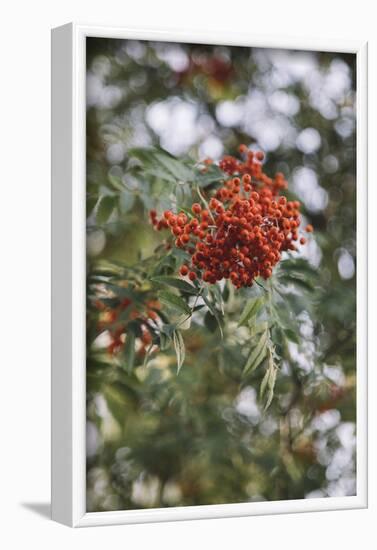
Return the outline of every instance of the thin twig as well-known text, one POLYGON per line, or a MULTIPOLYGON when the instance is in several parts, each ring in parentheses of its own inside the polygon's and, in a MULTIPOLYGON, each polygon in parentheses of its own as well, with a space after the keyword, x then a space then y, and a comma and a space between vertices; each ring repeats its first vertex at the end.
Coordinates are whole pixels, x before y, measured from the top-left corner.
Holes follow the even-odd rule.
POLYGON ((197 185, 196 190, 200 198, 206 207, 213 222, 216 226, 216 223, 211 211, 208 203, 200 191, 199 187, 197 185))

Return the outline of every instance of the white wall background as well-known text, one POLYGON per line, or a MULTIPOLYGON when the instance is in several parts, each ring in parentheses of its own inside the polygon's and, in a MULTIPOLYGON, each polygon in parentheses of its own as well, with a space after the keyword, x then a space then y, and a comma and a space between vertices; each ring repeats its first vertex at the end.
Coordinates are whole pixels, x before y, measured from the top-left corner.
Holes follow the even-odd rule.
POLYGON ((1 515, 0 544, 2 548, 74 549, 125 548, 151 549, 232 548, 327 549, 375 548, 377 511, 376 486, 376 405, 377 397, 376 354, 373 348, 376 326, 372 304, 376 304, 376 277, 375 214, 373 204, 377 204, 376 141, 377 57, 376 19, 371 1, 319 0, 308 2, 300 0, 268 0, 258 3, 246 0, 221 4, 210 0, 145 0, 138 2, 107 0, 68 0, 56 2, 12 0, 1 4, 0 90, 0 229, 0 327, 1 341, 0 364, 0 449, 0 511, 1 515), (47 520, 50 486, 50 414, 50 295, 50 28, 72 21, 106 25, 220 30, 227 30, 298 37, 323 37, 369 39, 370 52, 370 164, 369 183, 370 227, 370 400, 370 509, 366 510, 132 526, 106 527, 72 530, 47 520))

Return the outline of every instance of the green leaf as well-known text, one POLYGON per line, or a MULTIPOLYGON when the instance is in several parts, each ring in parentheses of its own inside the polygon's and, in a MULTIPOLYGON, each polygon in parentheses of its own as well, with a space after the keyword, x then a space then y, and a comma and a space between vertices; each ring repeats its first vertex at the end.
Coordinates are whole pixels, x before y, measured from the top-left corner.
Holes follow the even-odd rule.
POLYGON ((135 336, 134 332, 129 330, 126 336, 126 340, 124 348, 124 363, 121 363, 123 367, 130 375, 133 369, 135 357, 135 336))
POLYGON ((268 409, 272 402, 274 394, 274 389, 276 380, 277 372, 277 367, 274 361, 274 352, 269 347, 268 352, 269 356, 268 361, 268 366, 265 374, 261 383, 260 390, 260 399, 264 399, 263 398, 268 388, 268 394, 266 402, 264 408, 264 412, 268 409))
POLYGON ((146 164, 150 163, 150 158, 152 149, 151 148, 147 148, 135 147, 136 148, 132 148, 128 149, 127 153, 129 157, 133 157, 139 160, 142 164, 146 164))
POLYGON ((268 381, 270 374, 270 370, 271 369, 267 368, 261 383, 260 387, 259 396, 260 400, 262 400, 264 395, 267 388, 268 381))
POLYGON ((153 352, 153 342, 152 342, 147 349, 145 353, 145 354, 143 362, 143 367, 146 367, 148 363, 149 359, 151 356, 153 352))
POLYGON ((170 342, 170 338, 166 333, 162 332, 160 332, 160 344, 159 346, 161 351, 165 351, 168 349, 170 342))
POLYGON ((277 373, 277 369, 276 366, 272 366, 274 367, 270 369, 267 384, 269 390, 268 397, 266 403, 264 407, 264 412, 268 409, 272 402, 274 394, 274 388, 276 380, 277 373))
POLYGON ((213 301, 218 307, 221 311, 222 315, 224 315, 224 306, 223 297, 220 289, 218 285, 216 283, 215 285, 211 285, 209 288, 209 292, 211 296, 213 301))
POLYGON ((132 193, 126 190, 123 190, 120 195, 119 202, 120 208, 122 212, 122 213, 126 213, 130 211, 133 207, 135 202, 135 194, 132 193))
POLYGON ((185 347, 183 338, 181 334, 177 329, 173 333, 173 341, 175 349, 177 360, 177 373, 178 375, 183 364, 185 357, 185 347))
POLYGON ((97 204, 96 211, 96 220, 98 225, 101 225, 107 222, 109 218, 113 211, 115 205, 115 201, 114 197, 110 196, 102 196, 99 200, 97 204))
POLYGON ((250 318, 257 315, 261 308, 264 303, 264 299, 261 297, 257 298, 253 298, 248 301, 245 306, 239 320, 238 326, 245 326, 250 318))
POLYGON ((176 178, 171 174, 165 170, 162 169, 156 166, 150 166, 152 167, 144 168, 143 170, 143 174, 151 176, 171 183, 176 183, 176 178))
POLYGON ((151 278, 152 282, 160 283, 177 289, 189 294, 193 295, 197 295, 197 290, 194 286, 187 282, 183 280, 176 277, 170 276, 156 276, 151 278))
POLYGON ((291 329, 288 328, 284 329, 284 334, 288 339, 297 344, 301 343, 300 342, 300 340, 298 336, 296 331, 295 331, 291 329))
POLYGON ((279 281, 282 283, 288 284, 292 284, 301 288, 304 290, 311 292, 315 290, 315 288, 312 282, 306 279, 299 275, 295 275, 291 273, 287 274, 279 277, 279 281))
POLYGON ((269 325, 267 321, 263 321, 258 323, 252 322, 256 320, 253 318, 249 320, 250 332, 252 338, 254 338, 256 335, 265 331, 269 328, 269 325))
POLYGON ((245 374, 256 369, 264 359, 266 354, 267 349, 268 331, 262 332, 262 334, 256 346, 252 350, 248 358, 244 368, 243 374, 245 374))
POLYGON ((208 169, 204 173, 200 172, 196 175, 195 181, 198 183, 201 188, 204 188, 211 185, 215 183, 219 183, 224 181, 225 177, 224 173, 220 169, 217 165, 212 165, 206 168, 208 169))
POLYGON ((118 298, 129 298, 133 301, 137 301, 140 302, 140 300, 136 294, 132 291, 132 289, 124 287, 114 283, 105 283, 107 288, 113 291, 114 295, 115 293, 118 298))
POLYGON ((176 183, 177 180, 172 173, 165 168, 156 158, 156 149, 150 148, 133 148, 128 151, 128 156, 136 158, 140 162, 141 166, 140 168, 135 170, 135 168, 131 169, 131 173, 134 173, 135 177, 142 175, 151 176, 160 180, 171 183, 176 183))
POLYGON ((159 294, 159 300, 167 306, 172 308, 181 313, 191 314, 190 308, 187 304, 182 298, 177 295, 167 291, 160 291, 159 294))
POLYGON ((154 156, 160 164, 178 180, 186 182, 188 181, 192 181, 195 179, 195 175, 193 171, 189 168, 181 161, 179 161, 163 153, 157 152, 154 156))
POLYGON ((210 332, 214 333, 216 330, 218 326, 217 320, 216 319, 212 314, 210 311, 207 311, 204 318, 204 322, 206 327, 210 332))
POLYGON ((124 185, 120 177, 114 175, 110 173, 108 173, 107 178, 108 176, 108 181, 110 185, 113 189, 117 191, 121 191, 124 190, 124 185))
POLYGON ((176 326, 177 325, 166 322, 161 328, 161 332, 165 334, 167 337, 172 338, 173 333, 176 328, 176 326))
POLYGON ((181 330, 188 330, 191 326, 192 316, 190 315, 184 314, 179 317, 179 318, 176 322, 176 327, 180 329, 181 330))
POLYGON ((132 407, 136 404, 135 397, 135 392, 122 382, 115 381, 110 384, 105 384, 103 387, 103 394, 106 400, 107 405, 112 415, 122 428, 123 427, 126 419, 127 413, 131 404, 132 407))
POLYGON ((195 180, 195 173, 182 161, 176 159, 165 151, 154 148, 149 148, 145 149, 141 148, 133 148, 128 151, 128 156, 137 158, 142 164, 144 172, 148 174, 174 183, 180 181, 186 182, 195 180))
POLYGON ((229 299, 231 295, 230 288, 228 284, 225 284, 223 290, 222 294, 223 300, 223 301, 228 302, 229 299))
POLYGON ((210 301, 207 296, 203 292, 202 297, 204 301, 211 313, 215 318, 220 331, 221 337, 223 339, 222 321, 218 311, 210 301))
POLYGON ((280 267, 280 274, 283 275, 288 271, 290 272, 294 272, 311 277, 316 277, 317 273, 316 269, 311 266, 308 261, 302 258, 298 258, 294 259, 288 259, 281 262, 280 267))

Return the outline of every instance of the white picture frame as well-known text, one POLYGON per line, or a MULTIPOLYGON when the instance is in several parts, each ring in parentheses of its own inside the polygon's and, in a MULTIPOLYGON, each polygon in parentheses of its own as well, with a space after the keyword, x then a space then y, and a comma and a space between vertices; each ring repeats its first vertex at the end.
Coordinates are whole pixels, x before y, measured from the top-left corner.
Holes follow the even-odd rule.
POLYGON ((367 43, 362 41, 297 40, 290 38, 222 33, 185 32, 77 25, 69 24, 52 30, 52 331, 52 519, 74 527, 272 514, 363 508, 367 507, 367 172, 367 43), (85 507, 86 459, 85 438, 85 42, 87 37, 98 37, 249 46, 352 53, 356 54, 357 72, 357 496, 297 500, 184 507, 158 509, 98 512, 87 513, 85 507))

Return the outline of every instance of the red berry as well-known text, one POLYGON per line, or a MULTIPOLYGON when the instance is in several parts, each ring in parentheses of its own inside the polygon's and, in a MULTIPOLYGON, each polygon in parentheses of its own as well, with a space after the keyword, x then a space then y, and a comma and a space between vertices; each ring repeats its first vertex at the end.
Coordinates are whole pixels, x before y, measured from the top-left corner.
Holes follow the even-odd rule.
POLYGON ((177 236, 181 235, 183 231, 181 227, 180 227, 177 226, 172 229, 174 235, 177 236))
POLYGON ((186 276, 187 275, 189 271, 188 266, 184 264, 184 265, 181 266, 179 271, 182 276, 186 276))

